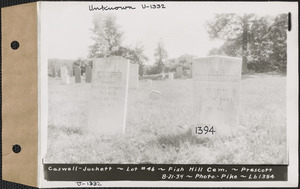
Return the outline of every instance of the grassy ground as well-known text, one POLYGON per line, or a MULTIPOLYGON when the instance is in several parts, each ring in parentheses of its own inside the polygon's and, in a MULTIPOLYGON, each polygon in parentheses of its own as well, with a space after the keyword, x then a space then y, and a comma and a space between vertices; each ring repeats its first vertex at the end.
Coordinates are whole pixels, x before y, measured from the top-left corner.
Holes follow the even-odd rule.
POLYGON ((286 126, 286 103, 285 99, 286 85, 286 78, 283 76, 263 74, 259 75, 243 76, 241 84, 241 101, 240 124, 237 134, 232 137, 221 138, 217 137, 211 138, 197 138, 187 129, 192 123, 192 79, 182 79, 158 81, 153 81, 152 88, 146 81, 140 81, 140 88, 136 90, 129 90, 126 130, 126 135, 106 137, 95 134, 88 134, 86 130, 88 111, 88 100, 90 85, 85 83, 64 85, 60 80, 49 78, 49 108, 48 151, 45 162, 58 163, 158 163, 221 164, 225 163, 244 164, 276 164, 287 163, 286 126), (161 95, 151 94, 151 90, 159 90, 161 95))

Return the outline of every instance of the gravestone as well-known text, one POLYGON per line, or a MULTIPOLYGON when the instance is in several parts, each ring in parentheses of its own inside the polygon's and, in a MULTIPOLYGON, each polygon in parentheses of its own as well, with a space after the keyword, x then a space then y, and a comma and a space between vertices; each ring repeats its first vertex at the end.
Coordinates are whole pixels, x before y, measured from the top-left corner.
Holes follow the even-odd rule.
POLYGON ((86 72, 85 79, 86 83, 91 83, 92 77, 92 71, 91 67, 87 66, 86 66, 85 70, 86 72))
POLYGON ((164 72, 160 75, 162 75, 161 79, 164 80, 166 76, 166 74, 164 72))
POLYGON ((73 77, 73 68, 72 67, 68 67, 68 72, 70 77, 73 77))
MULTIPOLYGON (((208 130, 208 129, 214 128, 210 131, 216 131, 213 135, 225 136, 230 136, 235 133, 239 124, 239 112, 240 90, 241 72, 242 60, 239 58, 216 56, 194 59, 193 64, 193 92, 194 116, 198 130, 201 135, 205 135, 204 129, 208 130), (202 131, 199 130, 200 126, 202 131)), ((212 133, 208 131, 207 135, 212 135, 212 133)), ((197 132, 197 128, 196 128, 195 132, 197 132)))
POLYGON ((129 88, 136 89, 138 89, 139 75, 139 65, 137 64, 130 64, 129 73, 129 88))
POLYGON ((59 66, 58 71, 58 75, 57 73, 58 77, 61 77, 61 71, 59 66))
POLYGON ((192 64, 190 67, 189 73, 189 77, 193 77, 193 73, 192 64))
POLYGON ((174 78, 174 73, 168 73, 168 76, 169 80, 173 80, 174 78))
POLYGON ((75 76, 75 83, 81 83, 81 70, 79 66, 75 66, 74 68, 75 76))
POLYGON ((56 71, 54 65, 52 68, 52 77, 56 77, 56 71))
POLYGON ((178 66, 177 68, 176 66, 176 76, 178 77, 182 77, 183 75, 183 67, 182 66, 178 66))
POLYGON ((67 67, 63 66, 59 69, 61 70, 61 75, 62 83, 65 84, 69 84, 70 81, 69 80, 68 70, 67 67))
POLYGON ((110 57, 108 58, 102 58, 94 59, 93 63, 91 92, 89 113, 88 120, 88 131, 93 133, 108 134, 118 134, 125 133, 126 114, 127 102, 128 87, 129 67, 129 60, 119 57, 110 57))

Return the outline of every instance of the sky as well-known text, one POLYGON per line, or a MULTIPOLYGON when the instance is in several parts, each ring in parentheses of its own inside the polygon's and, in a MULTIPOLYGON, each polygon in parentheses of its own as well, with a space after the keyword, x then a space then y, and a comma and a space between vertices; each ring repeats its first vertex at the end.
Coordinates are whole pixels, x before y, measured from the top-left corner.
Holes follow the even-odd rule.
POLYGON ((197 3, 193 2, 187 3, 168 3, 158 2, 165 5, 166 9, 144 9, 140 6, 145 4, 149 5, 154 3, 140 2, 142 3, 116 2, 106 3, 92 2, 88 3, 84 2, 62 3, 64 2, 54 3, 42 3, 41 13, 42 31, 46 31, 42 38, 43 44, 46 46, 48 58, 69 59, 87 58, 89 50, 89 46, 93 44, 90 30, 93 26, 92 21, 93 14, 110 14, 112 13, 116 15, 120 29, 124 34, 122 44, 124 46, 134 46, 137 44, 144 46, 144 53, 149 59, 148 64, 152 64, 154 59, 153 55, 156 47, 159 40, 162 40, 170 58, 175 58, 185 54, 189 54, 197 56, 206 56, 209 50, 222 44, 222 40, 210 40, 205 25, 208 20, 212 19, 215 13, 226 12, 239 12, 247 10, 252 12, 278 14, 277 10, 280 6, 271 7, 257 6, 250 6, 249 4, 237 3, 232 4, 228 3, 223 5, 214 3, 197 3), (132 6, 137 9, 132 10, 104 11, 89 11, 89 4, 95 7, 108 6, 132 6))

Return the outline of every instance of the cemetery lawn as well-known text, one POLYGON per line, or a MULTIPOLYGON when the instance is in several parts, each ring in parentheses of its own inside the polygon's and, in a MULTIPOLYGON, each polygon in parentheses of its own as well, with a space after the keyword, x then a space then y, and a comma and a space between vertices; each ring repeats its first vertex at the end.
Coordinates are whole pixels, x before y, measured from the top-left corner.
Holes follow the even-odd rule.
POLYGON ((61 84, 61 80, 49 78, 48 152, 45 159, 45 163, 131 163, 136 164, 140 163, 201 164, 287 164, 286 109, 286 77, 278 75, 255 74, 242 76, 241 86, 240 123, 236 136, 223 138, 216 137, 204 138, 194 136, 191 130, 193 117, 192 110, 192 79, 158 80, 153 82, 152 88, 147 82, 140 80, 139 90, 129 89, 126 129, 126 135, 110 136, 103 136, 99 134, 86 132, 87 121, 89 109, 88 103, 91 85, 86 83, 74 84, 74 77, 70 78, 71 84, 67 85, 61 84), (151 93, 152 90, 159 90, 162 94, 151 93))

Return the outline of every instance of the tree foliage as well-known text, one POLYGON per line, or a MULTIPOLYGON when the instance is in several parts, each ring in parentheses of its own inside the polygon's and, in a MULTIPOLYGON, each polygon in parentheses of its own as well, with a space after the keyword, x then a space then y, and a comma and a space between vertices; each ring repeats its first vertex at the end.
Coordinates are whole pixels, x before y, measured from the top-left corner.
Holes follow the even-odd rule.
POLYGON ((107 15, 98 14, 93 17, 93 28, 91 29, 92 33, 92 38, 94 41, 94 45, 90 46, 90 50, 89 57, 92 58, 100 58, 114 56, 120 56, 130 60, 131 63, 135 64, 139 64, 139 74, 143 76, 144 63, 149 60, 144 54, 144 50, 143 46, 135 46, 134 48, 122 46, 123 33, 120 29, 119 25, 117 23, 117 19, 113 14, 107 15))
POLYGON ((165 65, 165 71, 168 72, 173 72, 177 70, 175 69, 179 66, 185 67, 189 67, 192 65, 193 59, 197 56, 189 54, 188 54, 184 54, 176 58, 174 58, 168 59, 168 60, 165 65))
POLYGON ((135 46, 134 48, 126 47, 120 47, 120 48, 117 54, 119 56, 121 56, 129 60, 130 60, 131 63, 135 64, 139 64, 139 75, 142 76, 143 76, 144 72, 144 64, 147 60, 148 62, 148 57, 144 55, 144 47, 142 46, 135 46))
POLYGON ((168 54, 164 47, 164 45, 162 41, 163 40, 160 40, 157 45, 157 49, 156 47, 154 55, 155 61, 154 66, 152 71, 154 75, 155 74, 158 74, 163 72, 164 70, 164 68, 168 58, 168 54))
POLYGON ((91 46, 90 47, 90 58, 97 58, 108 57, 117 54, 121 45, 122 38, 124 34, 120 31, 119 26, 116 22, 116 17, 112 14, 104 16, 101 14, 96 14, 93 18, 93 26, 95 26, 91 29, 93 36, 92 34, 92 39, 96 42, 91 46))
POLYGON ((287 14, 281 14, 275 17, 265 16, 260 16, 253 14, 246 14, 242 15, 232 14, 217 14, 214 19, 208 22, 208 32, 211 39, 217 38, 225 41, 219 49, 214 49, 209 52, 209 55, 218 54, 224 54, 230 56, 243 57, 243 71, 247 71, 246 67, 254 70, 258 72, 271 71, 275 70, 286 71, 286 38, 287 18, 287 14))

